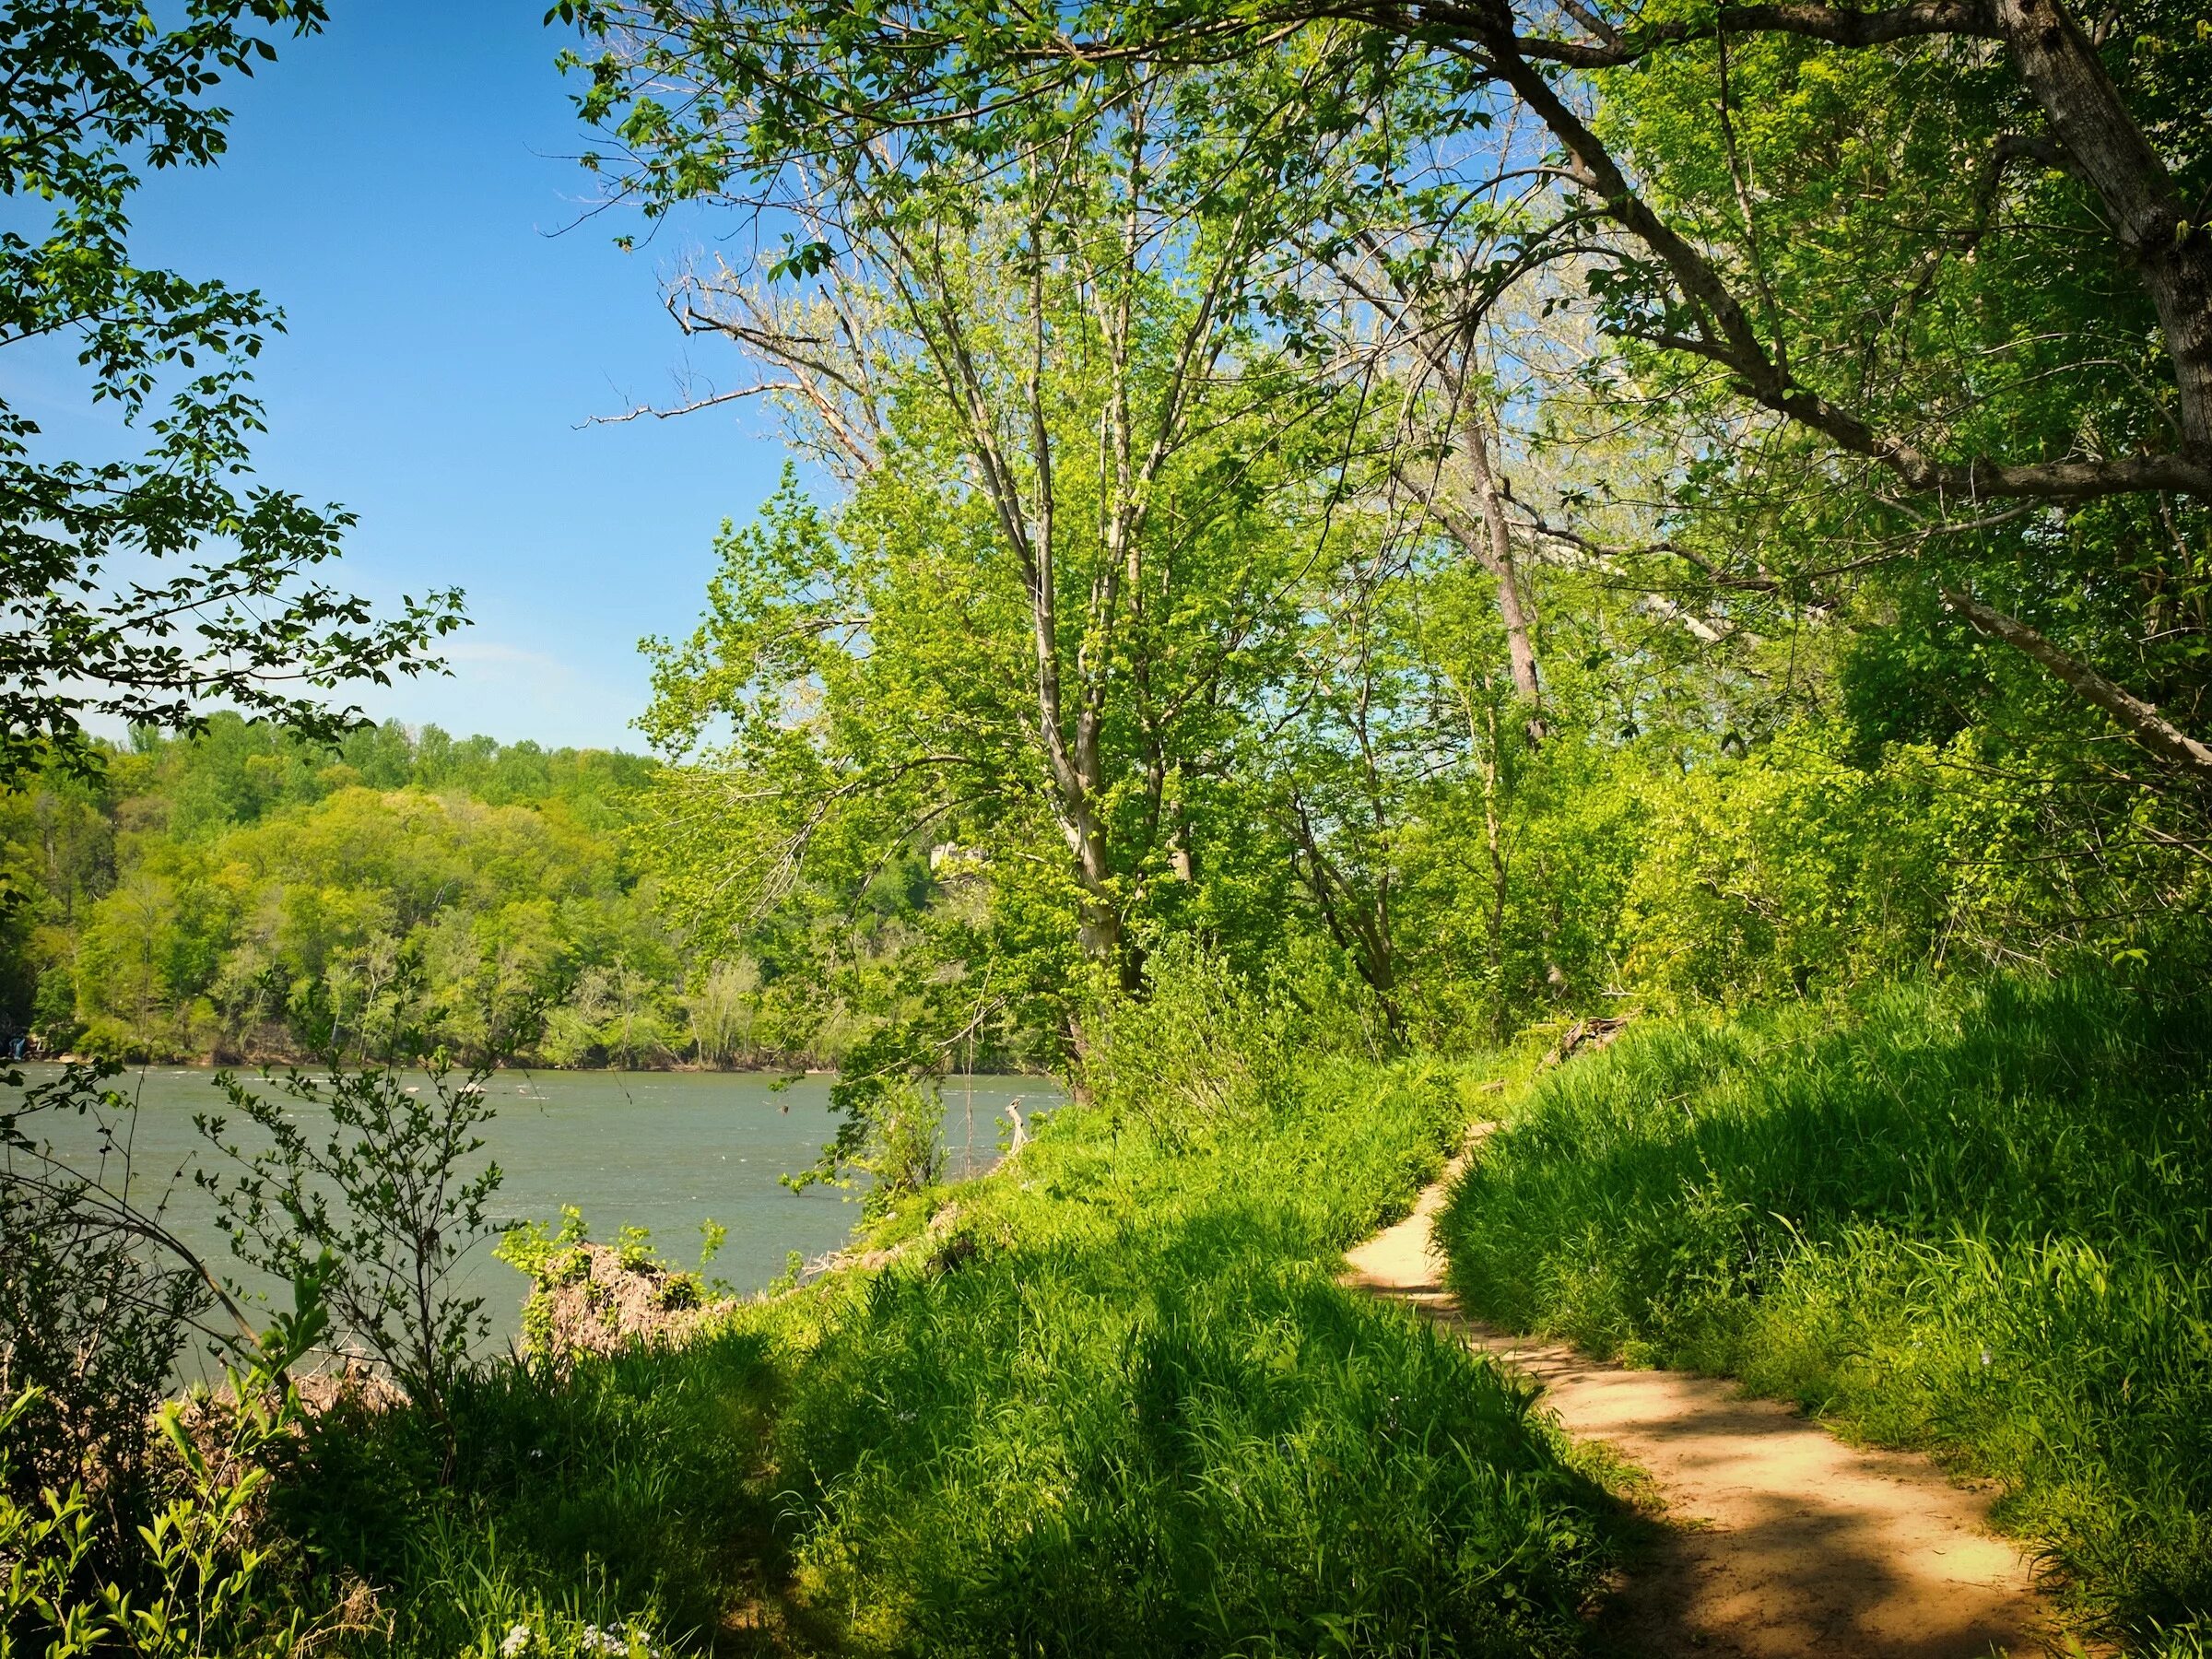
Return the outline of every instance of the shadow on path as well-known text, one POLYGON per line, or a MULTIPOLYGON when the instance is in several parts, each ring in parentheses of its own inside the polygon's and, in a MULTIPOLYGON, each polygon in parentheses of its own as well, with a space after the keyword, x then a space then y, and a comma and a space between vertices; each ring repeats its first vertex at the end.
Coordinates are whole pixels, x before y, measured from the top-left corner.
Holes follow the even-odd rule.
POLYGON ((1995 1651, 2024 1654, 2048 1651, 2052 1627, 2018 1549, 1988 1530, 1986 1500, 1954 1485, 1923 1457, 1850 1447, 1789 1406, 1741 1397, 1730 1382, 1673 1371, 1636 1371, 1589 1360, 1568 1347, 1506 1336, 1465 1318, 1441 1283, 1442 1263, 1432 1251, 1430 1228, 1457 1165, 1400 1222, 1348 1253, 1349 1282, 1417 1309, 1543 1387, 1545 1403, 1574 1438, 1600 1441, 1652 1477, 1666 1504, 1650 1555, 1598 1620, 1598 1652, 1791 1659, 1800 1655, 1866 1655, 1870 1659, 1978 1659, 1995 1651))

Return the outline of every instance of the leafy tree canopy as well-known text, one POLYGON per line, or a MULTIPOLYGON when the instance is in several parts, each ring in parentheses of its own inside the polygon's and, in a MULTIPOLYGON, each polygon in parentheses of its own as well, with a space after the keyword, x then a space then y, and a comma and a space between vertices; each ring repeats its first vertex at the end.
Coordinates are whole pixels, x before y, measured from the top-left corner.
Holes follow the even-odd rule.
POLYGON ((166 23, 137 0, 10 0, 0 14, 0 189, 18 208, 0 238, 0 348, 72 343, 91 397, 150 440, 136 459, 58 457, 32 418, 12 399, 0 405, 0 782, 18 778, 50 753, 80 767, 96 761, 82 724, 89 716, 186 728, 214 701, 281 717, 302 730, 333 735, 356 717, 324 701, 340 686, 428 669, 427 646, 462 623, 457 589, 408 599, 388 618, 312 574, 336 553, 351 514, 253 481, 248 453, 263 412, 251 392, 251 364, 283 320, 260 292, 138 265, 131 253, 130 204, 144 170, 214 166, 224 154, 229 112, 213 99, 222 80, 275 59, 276 35, 314 33, 326 17, 321 0, 194 0, 166 23))

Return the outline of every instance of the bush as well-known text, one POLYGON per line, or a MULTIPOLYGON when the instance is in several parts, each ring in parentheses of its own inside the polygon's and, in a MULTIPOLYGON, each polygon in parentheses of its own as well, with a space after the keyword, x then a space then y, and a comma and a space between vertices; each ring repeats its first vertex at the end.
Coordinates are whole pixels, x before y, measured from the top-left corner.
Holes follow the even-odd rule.
POLYGON ((414 1401, 435 1413, 489 1326, 483 1298, 457 1294, 453 1275, 468 1251, 495 1230, 486 1208, 504 1177, 477 1132, 497 1114, 484 1086, 488 1066, 458 1075, 442 1053, 424 1057, 412 1033, 394 1036, 393 1062, 319 1076, 296 1071, 263 1078, 275 1091, 263 1094, 228 1072, 215 1081, 238 1113, 259 1131, 266 1145, 250 1153, 230 1139, 228 1119, 205 1113, 194 1118, 203 1137, 241 1173, 196 1172, 240 1259, 265 1273, 293 1279, 318 1258, 331 1263, 326 1292, 344 1333, 383 1364, 414 1401), (301 1106, 324 1121, 315 1135, 302 1128, 301 1106), (425 1070, 401 1070, 402 1057, 422 1057, 425 1070))
POLYGON ((448 1469, 445 1433, 426 1413, 347 1400, 312 1420, 298 1472, 275 1494, 274 1517, 332 1581, 380 1584, 390 1634, 368 1651, 490 1659, 521 1626, 516 1653, 598 1657, 708 1647, 714 1631, 748 1622, 780 1573, 773 1492, 758 1479, 764 1411, 775 1390, 766 1339, 755 1333, 719 1332, 675 1353, 637 1351, 561 1366, 498 1363, 462 1373, 446 1399, 456 1453, 448 1469))
POLYGON ((35 1508, 45 1492, 83 1485, 101 1524, 88 1547, 94 1564, 110 1574, 124 1571, 150 1500, 149 1428, 194 1325, 214 1302, 203 1267, 161 1223, 159 1172, 133 1168, 130 1100, 107 1088, 112 1068, 74 1066, 0 1106, 0 1403, 13 1402, 0 1446, 0 1497, 35 1508), (91 1150, 79 1159, 56 1150, 46 1126, 63 1117, 89 1119, 91 1150), (117 1196, 132 1194, 135 1175, 137 1206, 117 1196))
POLYGON ((153 1058, 153 1053, 146 1039, 123 1021, 108 1016, 97 1016, 80 1029, 76 1041, 78 1051, 93 1061, 117 1065, 144 1063, 153 1058))
POLYGON ((31 1018, 31 1034, 42 1053, 51 1055, 74 1051, 86 1029, 76 1014, 76 992, 73 973, 65 966, 48 967, 38 979, 31 1018))
POLYGON ((1292 1072, 1292 1013, 1282 1001, 1263 995, 1200 942, 1178 935, 1161 944, 1147 962, 1145 996, 1111 1002, 1095 1014, 1085 1029, 1081 1075, 1087 1089, 1116 1125, 1126 1124, 1168 1144, 1179 1144, 1230 1127, 1252 1128, 1286 1101, 1292 1072))
POLYGON ((298 1430, 300 1399, 288 1374, 324 1333, 320 1275, 326 1263, 295 1282, 295 1310, 247 1349, 244 1368, 227 1369, 223 1394, 165 1403, 155 1416, 168 1453, 163 1490, 136 1535, 144 1549, 135 1573, 119 1579, 101 1571, 102 1515, 80 1478, 63 1491, 49 1484, 30 1501, 18 1498, 15 1459, 25 1418, 43 1403, 35 1386, 0 1404, 0 1653, 14 1653, 19 1642, 41 1641, 49 1659, 127 1652, 137 1659, 193 1659, 218 1653, 238 1659, 290 1659, 326 1632, 308 1638, 300 1607, 272 1583, 271 1547, 260 1521, 273 1454, 298 1430))
POLYGON ((1811 724, 1786 730, 1742 759, 1650 772, 1641 781, 1638 844, 1613 939, 1621 987, 1661 1007, 1734 1005, 1848 988, 1951 964, 2067 966, 2161 958, 2176 967, 2205 964, 2212 881, 2185 819, 2162 827, 2147 805, 2133 816, 2112 814, 2082 781, 2041 777, 2047 761, 1992 751, 1984 736, 1969 731, 1942 745, 1897 743, 1867 757, 1847 728, 1811 724))

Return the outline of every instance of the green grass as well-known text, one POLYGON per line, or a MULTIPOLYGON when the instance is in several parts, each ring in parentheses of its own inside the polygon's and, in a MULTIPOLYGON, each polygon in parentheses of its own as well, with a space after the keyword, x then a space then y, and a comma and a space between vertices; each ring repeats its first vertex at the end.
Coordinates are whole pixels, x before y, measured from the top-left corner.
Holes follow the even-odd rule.
POLYGON ((2153 997, 2089 979, 1997 979, 1975 984, 1898 987, 1858 1002, 1634 1029, 1611 1049, 1542 1076, 1455 1193, 1441 1224, 1453 1286, 1475 1312, 1517 1329, 1567 1336, 1592 1351, 1736 1375, 1758 1393, 1796 1399, 1874 1441, 1935 1449, 2004 1485, 2000 1521, 2033 1542, 2090 1611, 2147 1645, 2212 1611, 2212 1005, 2202 987, 2153 997))
POLYGON ((1607 1558, 1608 1500, 1573 1468, 1524 1392, 1415 1319, 1337 1285, 1342 1247, 1403 1211, 1468 1116, 1442 1074, 1321 1065, 1265 1117, 1207 1132, 1175 1151, 1071 1107, 1003 1174, 956 1191, 958 1220, 913 1238, 900 1262, 758 1305, 688 1349, 580 1366, 565 1379, 504 1368, 473 1382, 455 1406, 462 1453, 450 1488, 440 1489, 433 1438, 406 1415, 328 1426, 290 1486, 287 1518, 330 1579, 349 1570, 381 1585, 394 1633, 356 1646, 441 1656, 489 1650, 512 1623, 549 1633, 551 1652, 587 1652, 582 1628, 616 1621, 684 1651, 1025 1655, 1567 1653, 1607 1558))

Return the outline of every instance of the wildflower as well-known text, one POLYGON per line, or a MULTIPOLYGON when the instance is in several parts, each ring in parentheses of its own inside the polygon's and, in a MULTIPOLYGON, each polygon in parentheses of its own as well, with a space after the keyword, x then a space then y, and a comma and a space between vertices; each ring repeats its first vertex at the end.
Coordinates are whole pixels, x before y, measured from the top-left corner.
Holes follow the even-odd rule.
POLYGON ((515 1624, 509 1631, 500 1645, 500 1659, 517 1659, 529 1649, 533 1642, 533 1633, 526 1624, 515 1624))
POLYGON ((1985 1347, 1981 1349, 1981 1363, 1985 1368, 1993 1365, 1993 1356, 1991 1350, 1985 1347))

